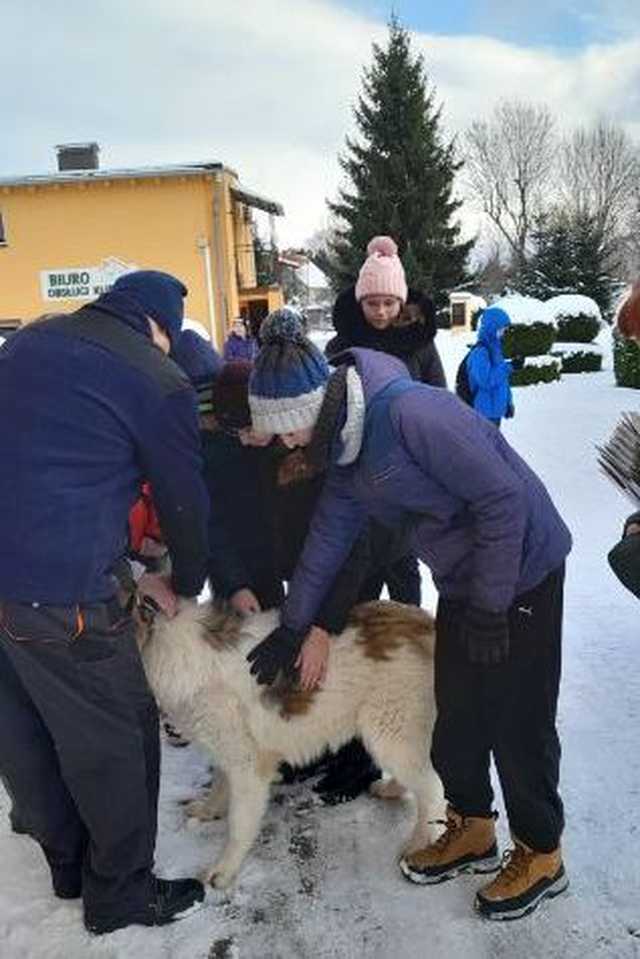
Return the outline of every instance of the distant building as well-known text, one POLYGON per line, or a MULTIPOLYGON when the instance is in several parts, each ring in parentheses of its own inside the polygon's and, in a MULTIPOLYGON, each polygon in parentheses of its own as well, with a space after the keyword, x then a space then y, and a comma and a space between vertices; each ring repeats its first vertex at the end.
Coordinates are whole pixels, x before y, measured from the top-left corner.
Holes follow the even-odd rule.
POLYGON ((121 169, 99 169, 97 143, 58 146, 58 169, 56 173, 0 179, 0 335, 45 313, 73 310, 102 293, 121 274, 143 267, 164 270, 177 275, 189 288, 185 312, 205 326, 217 346, 223 343, 230 321, 239 314, 266 313, 283 304, 282 291, 273 276, 258 286, 253 231, 253 210, 269 215, 273 235, 273 217, 284 215, 282 206, 241 184, 235 171, 217 162, 121 169))
POLYGON ((333 297, 328 278, 306 255, 295 251, 287 250, 279 255, 279 262, 285 293, 289 302, 299 307, 304 313, 310 326, 330 325, 331 308, 333 297))
POLYGON ((455 291, 450 294, 449 298, 450 328, 454 331, 470 331, 473 316, 479 310, 486 308, 487 304, 484 298, 466 291, 455 291))

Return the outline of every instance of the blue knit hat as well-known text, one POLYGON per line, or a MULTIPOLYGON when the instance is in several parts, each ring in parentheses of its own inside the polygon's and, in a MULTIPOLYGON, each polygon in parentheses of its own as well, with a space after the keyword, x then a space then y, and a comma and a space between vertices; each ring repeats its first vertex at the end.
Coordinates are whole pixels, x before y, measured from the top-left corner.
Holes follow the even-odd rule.
POLYGON ((313 426, 317 420, 331 370, 323 354, 305 335, 303 318, 296 310, 286 307, 269 315, 262 324, 259 336, 261 348, 256 359, 249 383, 249 398, 253 429, 260 433, 284 434, 313 426))
POLYGON ((174 347, 171 351, 170 356, 183 370, 196 388, 203 383, 211 383, 219 374, 223 365, 223 360, 210 343, 193 330, 188 329, 181 332, 174 347))
POLYGON ((185 285, 175 277, 165 272, 150 270, 139 270, 123 275, 117 279, 109 293, 104 296, 105 301, 113 293, 112 299, 120 298, 125 306, 127 299, 132 308, 141 311, 157 322, 168 335, 174 349, 182 327, 184 312, 183 298, 187 295, 188 291, 185 285))

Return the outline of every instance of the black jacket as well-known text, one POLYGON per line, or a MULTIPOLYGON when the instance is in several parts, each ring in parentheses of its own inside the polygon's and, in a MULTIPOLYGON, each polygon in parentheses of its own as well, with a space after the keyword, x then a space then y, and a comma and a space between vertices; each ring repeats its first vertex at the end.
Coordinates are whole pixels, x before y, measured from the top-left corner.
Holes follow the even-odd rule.
MULTIPOLYGON (((214 593, 228 598, 243 587, 252 589, 263 608, 282 605, 284 595, 282 583, 291 579, 304 544, 325 477, 321 475, 284 485, 279 481, 280 467, 288 453, 277 446, 260 449, 242 447, 237 438, 218 432, 204 435, 205 477, 211 500, 209 576, 214 593)), ((314 622, 332 634, 344 630, 350 610, 358 601, 364 581, 379 565, 376 555, 387 555, 387 543, 383 550, 378 539, 372 540, 366 532, 355 545, 343 567, 339 570, 314 622)))
POLYGON ((363 347, 391 354, 402 360, 407 366, 412 377, 431 386, 446 387, 447 383, 438 351, 434 341, 437 330, 435 319, 435 308, 430 298, 421 292, 410 289, 407 302, 397 323, 383 331, 377 330, 366 321, 362 308, 355 298, 355 287, 349 287, 338 296, 333 308, 333 324, 337 335, 327 343, 326 354, 330 358, 350 347, 363 347))

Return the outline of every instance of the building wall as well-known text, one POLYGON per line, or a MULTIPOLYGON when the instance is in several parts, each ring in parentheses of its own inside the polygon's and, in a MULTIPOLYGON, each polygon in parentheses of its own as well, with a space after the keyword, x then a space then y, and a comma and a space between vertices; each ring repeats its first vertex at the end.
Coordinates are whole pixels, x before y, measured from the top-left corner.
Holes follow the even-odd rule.
POLYGON ((41 271, 58 271, 62 274, 100 265, 111 257, 135 267, 165 270, 182 279, 190 290, 185 306, 187 315, 201 322, 213 335, 213 340, 221 345, 231 317, 239 313, 235 246, 234 203, 229 193, 232 175, 226 170, 218 174, 130 179, 101 179, 80 183, 56 183, 0 188, 0 205, 6 232, 6 246, 0 246, 0 321, 17 318, 26 323, 46 312, 75 309, 87 301, 79 298, 45 299, 41 287, 41 271), (216 330, 211 329, 205 251, 209 247, 216 330))

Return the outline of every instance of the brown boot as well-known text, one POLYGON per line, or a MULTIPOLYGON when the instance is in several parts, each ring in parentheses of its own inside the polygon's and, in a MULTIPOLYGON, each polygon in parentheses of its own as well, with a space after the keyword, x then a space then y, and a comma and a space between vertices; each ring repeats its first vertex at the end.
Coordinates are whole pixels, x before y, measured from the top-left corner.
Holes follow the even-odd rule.
POLYGON ((400 868, 404 876, 411 881, 420 884, 432 884, 453 878, 461 873, 468 872, 486 873, 498 870, 500 863, 497 852, 494 821, 494 817, 464 817, 448 806, 447 811, 446 828, 442 835, 434 842, 425 848, 405 855, 400 861, 400 868))
POLYGON ((517 919, 535 910, 544 898, 552 898, 565 891, 569 883, 564 869, 560 847, 549 853, 536 852, 514 837, 514 848, 505 855, 500 873, 491 883, 478 892, 475 902, 476 909, 484 916, 490 919, 517 919))

